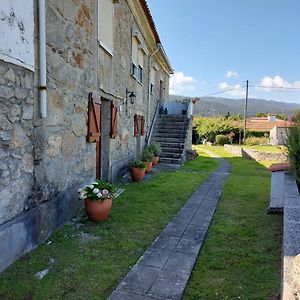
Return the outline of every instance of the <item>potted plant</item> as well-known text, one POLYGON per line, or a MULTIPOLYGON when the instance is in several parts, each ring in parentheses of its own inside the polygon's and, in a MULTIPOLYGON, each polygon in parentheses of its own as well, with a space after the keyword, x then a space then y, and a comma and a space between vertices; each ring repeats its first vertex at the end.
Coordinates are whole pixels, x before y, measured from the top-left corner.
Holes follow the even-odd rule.
POLYGON ((132 180, 132 181, 137 182, 143 180, 145 173, 146 163, 139 160, 134 160, 130 165, 130 172, 132 180))
POLYGON ((144 162, 146 162, 146 168, 145 172, 148 173, 149 173, 152 167, 152 162, 154 155, 154 154, 150 147, 145 147, 143 151, 141 156, 141 160, 144 162))
POLYGON ((80 199, 84 200, 85 205, 85 209, 88 216, 92 221, 101 221, 106 220, 108 216, 111 209, 112 204, 112 200, 115 194, 115 187, 111 183, 99 180, 96 180, 95 182, 89 185, 86 185, 83 189, 79 189, 78 191, 80 195, 80 199))
POLYGON ((154 142, 152 143, 151 143, 150 147, 154 154, 153 158, 152 163, 153 166, 157 165, 159 160, 159 156, 160 156, 162 151, 161 148, 160 144, 155 142, 154 142))

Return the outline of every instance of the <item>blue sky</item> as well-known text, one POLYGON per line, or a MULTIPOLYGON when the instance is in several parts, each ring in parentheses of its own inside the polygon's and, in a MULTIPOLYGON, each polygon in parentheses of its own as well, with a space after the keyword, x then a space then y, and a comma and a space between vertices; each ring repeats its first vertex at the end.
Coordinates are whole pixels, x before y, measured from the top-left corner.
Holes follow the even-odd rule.
POLYGON ((175 71, 175 75, 171 79, 170 93, 191 96, 204 96, 216 92, 233 88, 234 89, 218 96, 224 97, 243 98, 245 93, 243 86, 248 78, 250 86, 249 97, 300 103, 300 0, 253 0, 249 1, 241 0, 147 0, 165 50, 175 71), (268 88, 261 88, 257 86, 263 86, 268 88))

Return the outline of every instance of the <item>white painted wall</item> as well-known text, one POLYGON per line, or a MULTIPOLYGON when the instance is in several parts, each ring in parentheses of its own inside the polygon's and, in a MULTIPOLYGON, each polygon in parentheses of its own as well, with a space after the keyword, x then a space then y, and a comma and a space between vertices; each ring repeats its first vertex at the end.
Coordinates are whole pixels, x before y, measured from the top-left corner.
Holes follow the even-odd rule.
POLYGON ((32 70, 34 69, 34 21, 33 0, 0 0, 0 59, 9 62, 20 65, 32 70))

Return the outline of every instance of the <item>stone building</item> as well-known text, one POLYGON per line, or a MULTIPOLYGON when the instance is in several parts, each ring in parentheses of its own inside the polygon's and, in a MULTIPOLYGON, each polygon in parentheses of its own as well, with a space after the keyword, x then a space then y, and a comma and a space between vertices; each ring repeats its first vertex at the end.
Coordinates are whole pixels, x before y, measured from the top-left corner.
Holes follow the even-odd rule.
POLYGON ((54 228, 64 223, 77 213, 81 204, 77 198, 77 189, 94 180, 96 176, 113 182, 126 172, 130 161, 139 156, 147 138, 158 100, 162 103, 168 98, 169 78, 172 68, 161 44, 156 28, 145 0, 46 0, 33 1, 2 0, 0 10, 0 190, 0 271, 41 242, 45 241, 54 228))

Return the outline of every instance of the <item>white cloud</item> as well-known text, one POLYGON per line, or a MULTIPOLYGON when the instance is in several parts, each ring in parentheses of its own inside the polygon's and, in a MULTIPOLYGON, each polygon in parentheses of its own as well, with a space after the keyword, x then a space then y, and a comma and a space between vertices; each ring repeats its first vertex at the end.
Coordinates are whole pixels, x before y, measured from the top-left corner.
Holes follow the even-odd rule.
POLYGON ((290 89, 296 88, 300 88, 300 81, 290 82, 287 81, 278 75, 277 75, 272 78, 273 77, 266 76, 263 78, 261 80, 259 88, 261 88, 265 91, 268 92, 272 90, 288 91, 292 91, 290 89), (286 89, 282 89, 282 87, 284 88, 288 88, 286 89))
POLYGON ((193 77, 184 75, 184 73, 182 72, 175 72, 170 78, 170 94, 178 94, 182 95, 187 94, 196 90, 196 84, 197 82, 193 77))
POLYGON ((239 75, 236 71, 232 70, 228 70, 226 74, 226 77, 229 78, 234 77, 238 77, 239 75))
POLYGON ((219 83, 218 88, 224 90, 230 90, 225 93, 231 96, 239 96, 237 97, 245 96, 245 88, 240 85, 241 84, 231 85, 225 82, 221 82, 223 83, 219 83))

